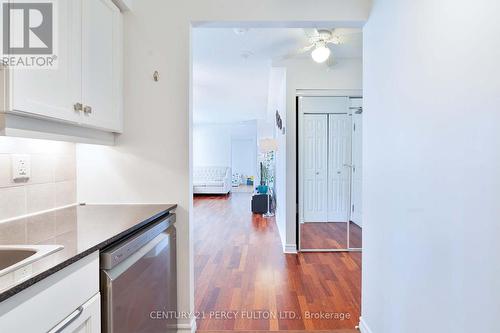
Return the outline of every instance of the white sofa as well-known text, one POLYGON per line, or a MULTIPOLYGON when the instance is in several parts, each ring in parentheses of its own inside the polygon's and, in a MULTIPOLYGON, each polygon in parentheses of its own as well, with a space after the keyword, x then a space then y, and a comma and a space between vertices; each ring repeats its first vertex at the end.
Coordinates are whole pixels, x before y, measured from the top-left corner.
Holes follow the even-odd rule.
POLYGON ((194 194, 228 194, 231 190, 231 168, 227 167, 194 167, 193 184, 193 190, 194 194))

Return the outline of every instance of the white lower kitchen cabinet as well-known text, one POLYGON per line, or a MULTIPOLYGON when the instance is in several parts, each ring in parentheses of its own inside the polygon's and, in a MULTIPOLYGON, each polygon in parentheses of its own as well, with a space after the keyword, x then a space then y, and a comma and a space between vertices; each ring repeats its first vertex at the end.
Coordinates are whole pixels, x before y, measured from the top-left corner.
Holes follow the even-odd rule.
POLYGON ((0 332, 25 332, 36 333, 40 332, 63 333, 97 333, 101 331, 100 322, 99 266, 99 253, 95 252, 79 260, 0 303, 0 332))
POLYGON ((101 333, 100 300, 100 294, 93 296, 90 300, 53 328, 49 333, 101 333))

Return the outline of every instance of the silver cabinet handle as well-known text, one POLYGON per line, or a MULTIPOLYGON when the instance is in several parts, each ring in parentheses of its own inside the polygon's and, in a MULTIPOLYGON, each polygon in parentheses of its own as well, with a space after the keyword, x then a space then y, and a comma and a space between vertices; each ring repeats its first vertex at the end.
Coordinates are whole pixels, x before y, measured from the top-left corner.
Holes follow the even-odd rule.
POLYGON ((49 333, 59 333, 61 332, 78 318, 80 317, 84 310, 82 306, 80 306, 80 307, 64 320, 49 331, 49 333))
POLYGON ((93 113, 92 112, 92 107, 90 106, 85 106, 83 109, 84 113, 89 114, 93 113))
POLYGON ((76 103, 72 106, 74 107, 74 111, 80 112, 81 110, 82 112, 83 107, 82 103, 76 103))

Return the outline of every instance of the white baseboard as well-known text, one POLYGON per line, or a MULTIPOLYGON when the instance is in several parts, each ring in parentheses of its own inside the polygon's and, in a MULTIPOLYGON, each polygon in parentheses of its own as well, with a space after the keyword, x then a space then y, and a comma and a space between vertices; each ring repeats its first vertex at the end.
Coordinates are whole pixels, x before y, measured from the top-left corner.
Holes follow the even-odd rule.
POLYGON ((359 328, 361 333, 373 333, 373 331, 369 328, 367 324, 362 317, 360 317, 359 328))
POLYGON ((192 320, 188 323, 178 323, 177 326, 177 333, 185 333, 187 332, 196 333, 196 328, 197 330, 196 323, 196 318, 192 318, 192 320))
POLYGON ((296 254, 297 252, 297 248, 296 244, 285 244, 284 249, 283 248, 284 253, 289 254, 296 254))

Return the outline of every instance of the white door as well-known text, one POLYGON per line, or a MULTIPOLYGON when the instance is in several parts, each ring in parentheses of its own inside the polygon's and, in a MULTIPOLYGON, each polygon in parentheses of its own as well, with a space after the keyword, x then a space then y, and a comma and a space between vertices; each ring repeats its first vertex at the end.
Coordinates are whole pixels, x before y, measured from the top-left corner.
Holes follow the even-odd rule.
POLYGON ((344 114, 328 114, 329 122, 328 145, 328 222, 345 222, 349 219, 351 168, 350 170, 351 160, 351 116, 344 114))
POLYGON ((84 123, 94 127, 109 130, 121 131, 121 107, 120 103, 122 62, 121 58, 122 46, 122 19, 119 9, 109 0, 82 0, 82 26, 83 54, 82 58, 83 66, 82 91, 84 108, 84 123))
POLYGON ((351 221, 362 227, 362 114, 353 114, 352 138, 353 138, 352 148, 353 168, 352 174, 351 207, 351 221))
POLYGON ((328 116, 325 114, 305 114, 303 124, 303 147, 302 151, 303 155, 302 161, 303 173, 303 184, 302 188, 303 196, 303 214, 304 222, 327 222, 328 213, 327 204, 328 186, 327 182, 328 176, 328 148, 327 144, 328 136, 328 116))
POLYGON ((11 74, 12 94, 11 111, 36 115, 76 123, 81 120, 81 112, 74 109, 75 103, 81 103, 82 98, 81 93, 81 13, 80 8, 81 0, 67 0, 58 2, 56 7, 59 27, 57 37, 54 41, 54 51, 57 56, 57 67, 49 69, 12 69, 11 74))

